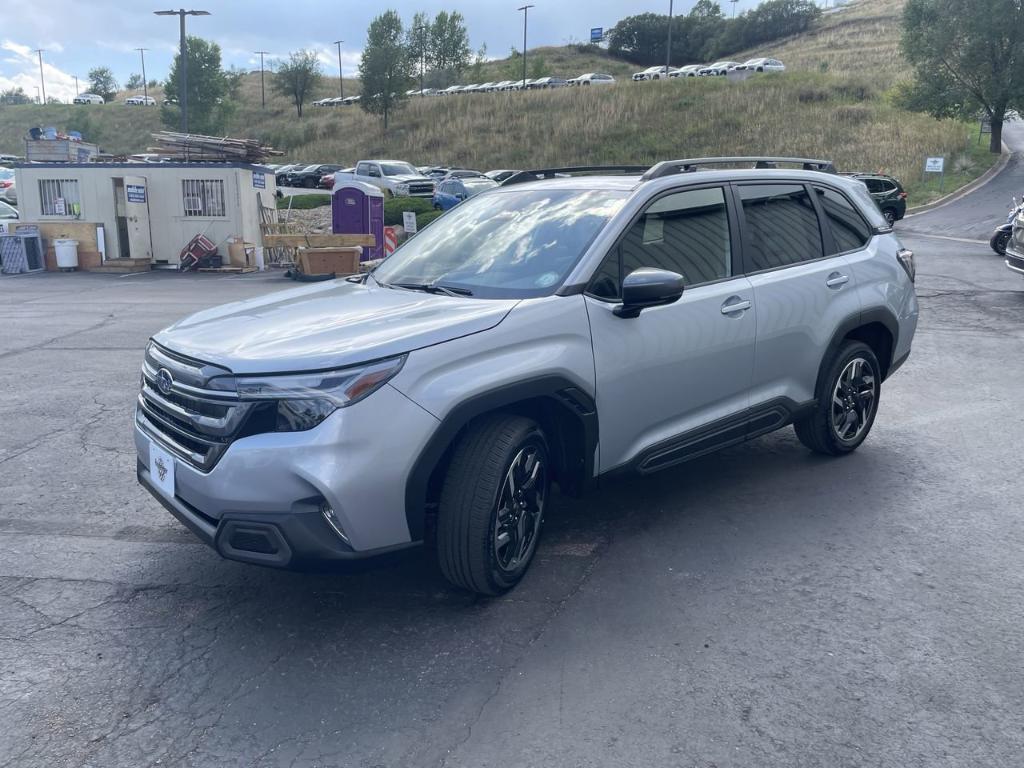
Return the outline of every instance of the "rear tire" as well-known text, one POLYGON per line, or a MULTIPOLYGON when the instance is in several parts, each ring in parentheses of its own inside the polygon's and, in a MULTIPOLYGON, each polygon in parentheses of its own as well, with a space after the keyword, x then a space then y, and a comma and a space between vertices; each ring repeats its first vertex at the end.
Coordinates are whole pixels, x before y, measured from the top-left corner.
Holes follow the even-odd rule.
POLYGON ((811 450, 826 455, 837 456, 852 452, 862 443, 869 433, 876 415, 880 397, 881 369, 872 348, 862 342, 848 341, 839 348, 828 365, 819 386, 819 394, 813 412, 794 424, 796 434, 801 443, 811 450))
POLYGON ((437 537, 438 559, 442 573, 452 584, 483 595, 498 595, 515 586, 521 579, 531 563, 541 531, 546 502, 550 489, 548 447, 543 433, 535 422, 527 418, 508 414, 497 414, 481 418, 470 426, 455 447, 444 481, 439 506, 437 537))
POLYGON ((994 252, 1001 256, 1005 256, 1007 246, 1011 237, 1012 232, 996 231, 990 240, 990 246, 994 252))
POLYGON ((897 220, 896 214, 894 210, 890 208, 885 208, 882 212, 885 219, 887 223, 890 227, 894 225, 897 220))

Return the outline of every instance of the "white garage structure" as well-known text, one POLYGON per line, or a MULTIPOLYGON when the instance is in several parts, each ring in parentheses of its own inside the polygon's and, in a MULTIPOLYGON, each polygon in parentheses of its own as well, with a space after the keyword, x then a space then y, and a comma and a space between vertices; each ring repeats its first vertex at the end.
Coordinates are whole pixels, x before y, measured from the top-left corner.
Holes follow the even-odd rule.
POLYGON ((16 166, 16 179, 22 221, 45 223, 77 222, 98 224, 97 248, 104 264, 116 264, 119 259, 149 260, 153 267, 172 267, 178 265, 180 252, 195 235, 204 235, 216 244, 226 261, 228 237, 239 237, 258 246, 262 246, 260 205, 272 209, 276 204, 276 188, 274 172, 260 166, 236 163, 88 163, 84 164, 43 163, 16 166))

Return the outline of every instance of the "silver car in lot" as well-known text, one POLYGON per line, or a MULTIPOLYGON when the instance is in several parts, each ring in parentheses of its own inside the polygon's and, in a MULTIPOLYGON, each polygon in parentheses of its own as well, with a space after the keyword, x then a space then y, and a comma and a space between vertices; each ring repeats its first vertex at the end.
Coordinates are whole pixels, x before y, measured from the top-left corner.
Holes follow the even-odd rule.
POLYGON ((199 312, 154 335, 146 350, 134 421, 138 480, 175 516, 224 557, 267 566, 299 568, 357 560, 420 545, 434 548, 443 573, 455 584, 481 594, 500 594, 521 580, 533 557, 555 486, 564 494, 582 494, 602 476, 623 472, 650 473, 792 424, 808 449, 835 456, 851 453, 866 439, 878 412, 883 383, 909 356, 918 316, 913 262, 861 183, 830 172, 828 161, 789 158, 721 158, 699 158, 577 176, 565 168, 518 173, 498 188, 468 199, 411 238, 371 273, 267 295, 199 312))

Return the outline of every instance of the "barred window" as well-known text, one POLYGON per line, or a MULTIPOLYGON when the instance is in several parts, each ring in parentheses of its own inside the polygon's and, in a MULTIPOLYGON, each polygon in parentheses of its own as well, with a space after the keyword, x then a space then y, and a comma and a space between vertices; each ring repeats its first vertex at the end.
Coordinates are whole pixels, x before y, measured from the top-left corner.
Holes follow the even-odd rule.
POLYGON ((199 180, 187 179, 182 181, 184 212, 186 217, 222 217, 226 216, 224 180, 199 180))
POLYGON ((81 205, 78 180, 66 179, 40 179, 38 183, 39 187, 41 214, 45 216, 80 216, 81 205))

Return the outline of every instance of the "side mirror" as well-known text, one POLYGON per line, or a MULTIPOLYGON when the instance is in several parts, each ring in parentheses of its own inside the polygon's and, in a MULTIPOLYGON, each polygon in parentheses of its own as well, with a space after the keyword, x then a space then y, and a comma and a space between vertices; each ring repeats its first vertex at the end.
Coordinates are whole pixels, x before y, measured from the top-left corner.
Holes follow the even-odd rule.
POLYGON ((684 278, 677 273, 660 269, 644 267, 634 270, 624 279, 622 288, 623 298, 622 303, 613 310, 614 314, 623 318, 636 318, 643 309, 675 303, 681 296, 684 289, 684 278))

